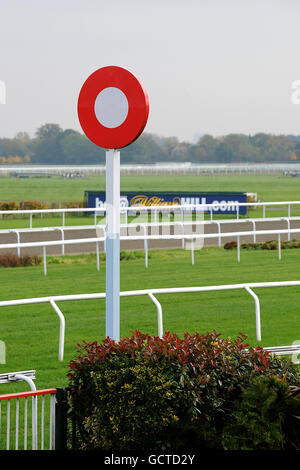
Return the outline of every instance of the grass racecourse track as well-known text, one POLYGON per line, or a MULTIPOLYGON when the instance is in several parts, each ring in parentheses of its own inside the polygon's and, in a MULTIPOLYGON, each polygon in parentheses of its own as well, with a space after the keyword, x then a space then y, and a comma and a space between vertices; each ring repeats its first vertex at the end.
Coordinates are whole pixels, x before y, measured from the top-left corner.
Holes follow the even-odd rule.
MULTIPOLYGON (((300 178, 293 178, 280 174, 265 175, 261 174, 242 174, 238 175, 210 174, 197 175, 189 174, 177 174, 127 175, 121 174, 121 190, 146 191, 231 191, 256 192, 262 201, 300 200, 300 178)), ((84 190, 105 190, 105 174, 96 176, 87 176, 81 179, 67 179, 57 176, 46 178, 12 178, 1 176, 0 181, 1 188, 0 193, 0 201, 36 200, 51 201, 78 201, 83 199, 84 190)))
MULTIPOLYGON (((65 357, 63 362, 58 361, 59 322, 56 314, 49 304, 41 304, 0 308, 0 339, 6 345, 6 364, 0 364, 0 373, 36 369, 37 375, 36 384, 37 388, 59 387, 67 384, 66 375, 69 361, 77 354, 76 344, 84 341, 102 341, 105 335, 105 299, 96 300, 64 302, 58 304, 66 318, 65 357)), ((278 260, 277 251, 241 251, 241 262, 237 262, 235 252, 213 247, 195 251, 195 265, 191 264, 190 252, 186 250, 153 251, 149 252, 149 267, 145 269, 143 256, 121 262, 121 290, 134 290, 150 288, 167 288, 254 282, 300 280, 300 249, 282 250, 282 259, 278 260)), ((245 291, 233 291, 194 293, 157 296, 163 307, 164 329, 178 334, 210 331, 214 329, 224 336, 234 337, 240 332, 247 334, 250 345, 256 345, 255 328, 255 312, 253 298, 245 291)), ((47 258, 48 267, 47 276, 43 276, 43 266, 8 268, 0 268, 0 300, 85 293, 105 292, 105 262, 101 263, 99 273, 96 269, 96 259, 95 254, 47 258)), ((173 190, 234 191, 257 192, 262 201, 300 200, 300 180, 280 175, 173 175, 129 176, 121 175, 121 190, 173 190)), ((254 289, 261 301, 262 346, 288 345, 300 339, 299 316, 299 287, 254 289)), ((0 178, 1 187, 0 200, 28 200, 69 201, 82 199, 84 190, 105 189, 105 177, 98 176, 74 180, 63 179, 58 177, 18 179, 0 178)), ((151 334, 157 334, 157 309, 147 296, 121 298, 121 335, 125 336, 135 329, 151 334)), ((7 393, 28 390, 28 385, 21 383, 1 385, 1 393, 7 393)), ((44 217, 41 222, 46 225, 44 217)))
MULTIPOLYGON (((121 174, 121 191, 204 191, 236 191, 257 193, 260 202, 287 201, 293 201, 300 200, 300 179, 278 174, 267 175, 263 174, 242 175, 206 174, 200 175, 186 174, 128 175, 121 174)), ((24 178, 12 178, 5 176, 0 176, 0 201, 29 201, 60 202, 83 201, 85 190, 98 190, 105 191, 105 174, 95 176, 87 176, 81 179, 69 179, 58 176, 47 178, 36 177, 24 178)), ((19 228, 29 228, 29 216, 8 216, 0 220, 0 229, 19 228)), ((33 224, 34 228, 45 226, 62 226, 62 215, 38 215, 34 216, 33 224)), ((65 224, 69 226, 94 224, 94 215, 87 215, 83 217, 69 213, 66 218, 65 224)), ((272 217, 287 216, 287 207, 277 206, 267 209, 266 215, 272 217)), ((247 215, 239 217, 262 217, 262 207, 249 210, 247 215)), ((300 216, 300 205, 291 207, 291 216, 300 216)), ((233 216, 214 215, 214 219, 231 217, 233 216)), ((209 213, 205 217, 209 219, 209 213)))

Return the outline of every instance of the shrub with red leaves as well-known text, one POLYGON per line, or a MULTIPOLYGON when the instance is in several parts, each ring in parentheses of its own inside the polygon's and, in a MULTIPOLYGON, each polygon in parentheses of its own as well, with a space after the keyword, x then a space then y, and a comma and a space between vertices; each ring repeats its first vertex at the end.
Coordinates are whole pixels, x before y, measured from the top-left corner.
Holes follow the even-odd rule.
POLYGON ((164 448, 170 446, 177 448, 191 444, 208 448, 221 448, 221 433, 225 423, 233 408, 233 404, 240 396, 242 390, 254 376, 275 375, 279 378, 283 377, 288 383, 295 384, 297 379, 293 370, 288 368, 286 362, 272 355, 260 347, 252 348, 245 341, 247 337, 241 333, 235 340, 224 338, 216 332, 202 334, 196 333, 192 334, 186 333, 181 338, 176 334, 168 332, 161 338, 136 331, 130 337, 122 338, 118 343, 108 338, 101 343, 96 342, 79 344, 79 355, 70 362, 68 376, 70 387, 70 413, 76 430, 77 448, 110 448, 124 450, 135 449, 138 445, 141 450, 164 448), (156 393, 158 386, 153 377, 160 377, 160 386, 168 395, 163 396, 156 393), (126 409, 122 408, 123 398, 130 387, 131 393, 126 409), (147 380, 140 378, 148 367, 149 372, 147 380), (149 389, 147 394, 141 386, 142 382, 149 389), (146 421, 147 425, 140 429, 138 424, 146 421), (145 398, 140 401, 136 399, 138 393, 145 398), (161 422, 157 421, 158 411, 162 417, 161 422), (171 397, 166 406, 166 396, 171 397))

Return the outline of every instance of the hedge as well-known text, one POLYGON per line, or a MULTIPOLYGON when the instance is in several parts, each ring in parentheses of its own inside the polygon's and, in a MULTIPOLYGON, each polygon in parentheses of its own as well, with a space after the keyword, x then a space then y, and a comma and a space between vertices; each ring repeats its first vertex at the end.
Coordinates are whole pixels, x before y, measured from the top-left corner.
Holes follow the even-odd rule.
POLYGON ((107 338, 103 342, 83 343, 78 346, 78 356, 70 362, 68 375, 69 385, 69 417, 73 424, 69 437, 69 445, 74 449, 86 450, 147 451, 176 450, 189 448, 222 450, 227 449, 299 449, 300 386, 298 369, 287 361, 273 355, 259 347, 251 348, 245 341, 247 337, 241 333, 236 339, 222 338, 220 334, 214 331, 205 335, 185 333, 183 337, 168 332, 161 338, 135 331, 131 337, 123 338, 117 343, 107 338))

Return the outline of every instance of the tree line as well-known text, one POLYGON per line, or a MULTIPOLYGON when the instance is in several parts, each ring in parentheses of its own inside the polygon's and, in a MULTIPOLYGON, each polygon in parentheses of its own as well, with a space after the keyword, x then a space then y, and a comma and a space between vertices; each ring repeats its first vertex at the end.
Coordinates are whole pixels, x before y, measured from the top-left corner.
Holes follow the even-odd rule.
MULTIPOLYGON (((290 162, 300 160, 300 135, 276 135, 264 133, 258 133, 254 135, 236 134, 232 133, 221 137, 215 137, 205 134, 195 143, 181 142, 175 137, 164 137, 144 132, 136 141, 129 146, 122 149, 122 163, 133 164, 147 164, 159 162, 191 162, 196 164, 203 163, 243 163, 290 162)), ((20 132, 13 138, 0 138, 0 164, 23 163, 53 165, 61 164, 68 165, 88 165, 105 163, 105 150, 95 145, 84 135, 72 129, 63 130, 58 124, 47 123, 38 128, 32 139, 26 132, 20 132)))

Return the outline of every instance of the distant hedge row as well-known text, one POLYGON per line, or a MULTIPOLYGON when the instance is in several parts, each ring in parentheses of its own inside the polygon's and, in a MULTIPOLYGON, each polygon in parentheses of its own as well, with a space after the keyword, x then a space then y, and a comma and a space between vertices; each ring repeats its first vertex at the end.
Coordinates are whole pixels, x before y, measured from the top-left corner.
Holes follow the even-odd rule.
POLYGON ((0 255, 0 266, 5 267, 15 267, 24 266, 22 267, 38 265, 41 263, 41 257, 34 255, 33 256, 27 255, 20 256, 12 254, 2 254, 4 255, 0 255))
POLYGON ((0 211, 9 210, 33 210, 46 209, 67 208, 80 208, 84 207, 84 201, 59 202, 33 201, 25 200, 23 201, 6 201, 0 202, 0 211))

